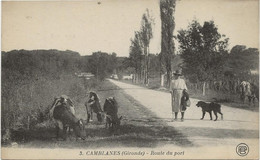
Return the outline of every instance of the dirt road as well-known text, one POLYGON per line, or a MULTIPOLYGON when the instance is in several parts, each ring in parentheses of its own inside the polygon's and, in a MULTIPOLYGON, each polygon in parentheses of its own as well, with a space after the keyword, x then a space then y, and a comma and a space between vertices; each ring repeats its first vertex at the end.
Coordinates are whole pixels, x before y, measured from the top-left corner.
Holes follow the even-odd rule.
POLYGON ((178 131, 188 137, 188 139, 196 145, 203 147, 208 146, 214 147, 218 146, 221 147, 225 146, 226 147, 230 146, 231 148, 236 146, 240 143, 246 143, 250 146, 252 146, 252 150, 258 151, 259 123, 258 123, 259 113, 230 107, 222 105, 222 111, 224 115, 224 120, 212 121, 211 122, 208 114, 207 113, 203 121, 199 119, 202 117, 201 108, 196 107, 197 99, 191 99, 191 107, 188 108, 185 114, 185 121, 183 122, 179 121, 175 122, 171 122, 171 108, 170 93, 167 93, 148 89, 134 85, 128 84, 113 80, 110 81, 125 91, 125 93, 132 97, 139 102, 148 109, 154 113, 160 118, 167 122, 167 125, 172 126, 178 131))

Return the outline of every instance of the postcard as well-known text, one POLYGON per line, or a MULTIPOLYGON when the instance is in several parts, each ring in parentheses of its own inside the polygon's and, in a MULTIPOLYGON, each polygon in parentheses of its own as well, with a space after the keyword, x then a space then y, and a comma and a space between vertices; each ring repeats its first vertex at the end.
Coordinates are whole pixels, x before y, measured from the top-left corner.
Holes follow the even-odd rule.
POLYGON ((259 7, 258 0, 137 0, 94 0, 22 1, 2 1, 1 46, 1 159, 8 159, 259 159, 259 7))

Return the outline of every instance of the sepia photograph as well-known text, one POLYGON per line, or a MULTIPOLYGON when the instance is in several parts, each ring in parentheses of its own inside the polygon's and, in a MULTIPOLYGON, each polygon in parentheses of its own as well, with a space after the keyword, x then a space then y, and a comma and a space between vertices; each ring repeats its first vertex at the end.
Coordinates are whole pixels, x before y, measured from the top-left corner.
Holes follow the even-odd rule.
POLYGON ((1 0, 1 159, 259 159, 259 0, 75 0, 1 0))

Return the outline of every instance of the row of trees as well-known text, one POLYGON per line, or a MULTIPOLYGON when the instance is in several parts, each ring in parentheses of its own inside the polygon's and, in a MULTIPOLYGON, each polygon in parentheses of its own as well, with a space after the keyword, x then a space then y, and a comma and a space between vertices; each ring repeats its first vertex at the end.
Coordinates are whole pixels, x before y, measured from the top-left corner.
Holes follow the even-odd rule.
POLYGON ((102 80, 103 80, 110 75, 115 72, 119 67, 118 59, 116 53, 109 54, 104 52, 98 51, 99 52, 95 52, 90 56, 82 56, 80 63, 80 70, 83 71, 90 72, 95 75, 97 79, 102 80))
POLYGON ((136 77, 135 76, 135 81, 139 80, 140 82, 143 78, 143 83, 147 85, 149 83, 149 79, 150 57, 150 52, 149 48, 150 44, 150 41, 153 37, 153 31, 154 19, 150 14, 149 10, 147 9, 145 13, 143 14, 141 24, 140 31, 135 31, 135 34, 133 39, 131 39, 131 43, 129 57, 129 65, 134 68, 136 77))
POLYGON ((172 34, 175 28, 174 13, 176 4, 174 0, 160 0, 161 30, 161 53, 153 56, 153 60, 158 59, 160 63, 154 63, 158 66, 150 65, 152 54, 149 53, 149 41, 153 34, 151 25, 143 25, 146 24, 153 24, 154 20, 150 18, 147 10, 142 19, 141 31, 136 31, 133 39, 131 39, 131 44, 129 52, 129 66, 134 68, 134 73, 138 75, 139 80, 146 84, 149 82, 149 74, 152 68, 159 68, 159 75, 166 73, 166 86, 169 86, 171 78, 172 69, 181 69, 190 83, 202 83, 203 93, 205 95, 205 88, 207 83, 212 82, 212 84, 218 81, 231 81, 230 83, 236 82, 238 83, 242 80, 246 80, 258 84, 258 79, 251 74, 253 69, 258 71, 259 61, 259 51, 255 48, 246 48, 246 46, 240 45, 235 45, 229 52, 228 45, 229 38, 219 33, 218 28, 213 21, 206 21, 201 25, 198 21, 193 20, 186 29, 179 30, 176 37, 172 34), (174 40, 179 41, 179 48, 178 55, 175 49, 174 40))
POLYGON ((212 82, 223 81, 229 81, 230 85, 232 86, 236 85, 243 80, 249 81, 256 84, 258 87, 258 79, 255 79, 256 76, 252 75, 252 70, 258 71, 259 61, 259 53, 258 49, 254 48, 246 48, 246 46, 238 45, 234 46, 229 53, 227 48, 229 39, 224 35, 220 34, 217 27, 213 21, 206 21, 203 25, 199 24, 195 19, 188 27, 187 29, 178 31, 177 39, 180 45, 180 54, 183 60, 183 64, 182 67, 183 71, 190 82, 195 83, 199 82, 203 84, 203 95, 205 95, 205 89, 206 83, 212 82))
MULTIPOLYGON (((77 52, 66 50, 68 51, 48 50, 34 50, 30 51, 26 50, 13 50, 9 52, 2 52, 2 70, 4 75, 6 70, 8 70, 15 71, 21 75, 25 78, 30 79, 37 78, 37 76, 41 76, 54 77, 56 78, 58 74, 57 73, 67 72, 72 73, 76 70, 78 69, 79 60, 81 55, 77 52)), ((3 78, 9 78, 9 76, 2 75, 3 78)))
POLYGON ((184 60, 183 71, 187 76, 187 78, 193 82, 199 82, 197 81, 203 82, 203 95, 205 92, 205 83, 211 80, 216 80, 220 79, 223 75, 225 60, 227 58, 227 54, 228 38, 226 38, 218 32, 218 28, 215 25, 213 21, 205 22, 202 27, 198 22, 194 20, 188 27, 189 28, 185 30, 183 29, 178 32, 177 38, 180 44, 180 53, 183 60, 184 60))
MULTIPOLYGON (((153 34, 154 18, 149 14, 149 10, 147 9, 142 18, 140 31, 135 31, 134 39, 131 39, 131 43, 129 56, 130 66, 134 68, 136 76, 138 75, 135 80, 143 81, 146 86, 149 82, 150 72, 151 68, 156 68, 151 66, 151 58, 154 57, 149 51, 149 44, 152 37, 153 39, 153 34)), ((167 73, 167 84, 169 85, 171 79, 172 65, 173 54, 175 50, 174 45, 173 37, 173 33, 175 26, 174 17, 173 15, 175 11, 175 1, 171 0, 160 0, 161 30, 161 53, 157 55, 159 58, 159 73, 162 74, 167 73)))

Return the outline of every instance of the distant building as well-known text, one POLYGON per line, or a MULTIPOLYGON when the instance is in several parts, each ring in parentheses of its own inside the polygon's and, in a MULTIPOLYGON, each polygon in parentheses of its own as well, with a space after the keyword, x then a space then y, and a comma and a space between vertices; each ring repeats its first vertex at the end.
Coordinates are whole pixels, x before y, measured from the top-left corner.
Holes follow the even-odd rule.
POLYGON ((118 80, 119 79, 117 74, 112 74, 110 77, 110 78, 118 80))
POLYGON ((78 73, 75 74, 80 78, 84 78, 89 79, 95 76, 91 73, 87 72, 82 72, 80 73, 76 74, 78 73))
POLYGON ((259 70, 250 70, 250 73, 253 75, 259 75, 259 70))
POLYGON ((132 80, 133 78, 133 74, 129 74, 131 75, 126 75, 122 76, 122 79, 127 80, 132 80))

